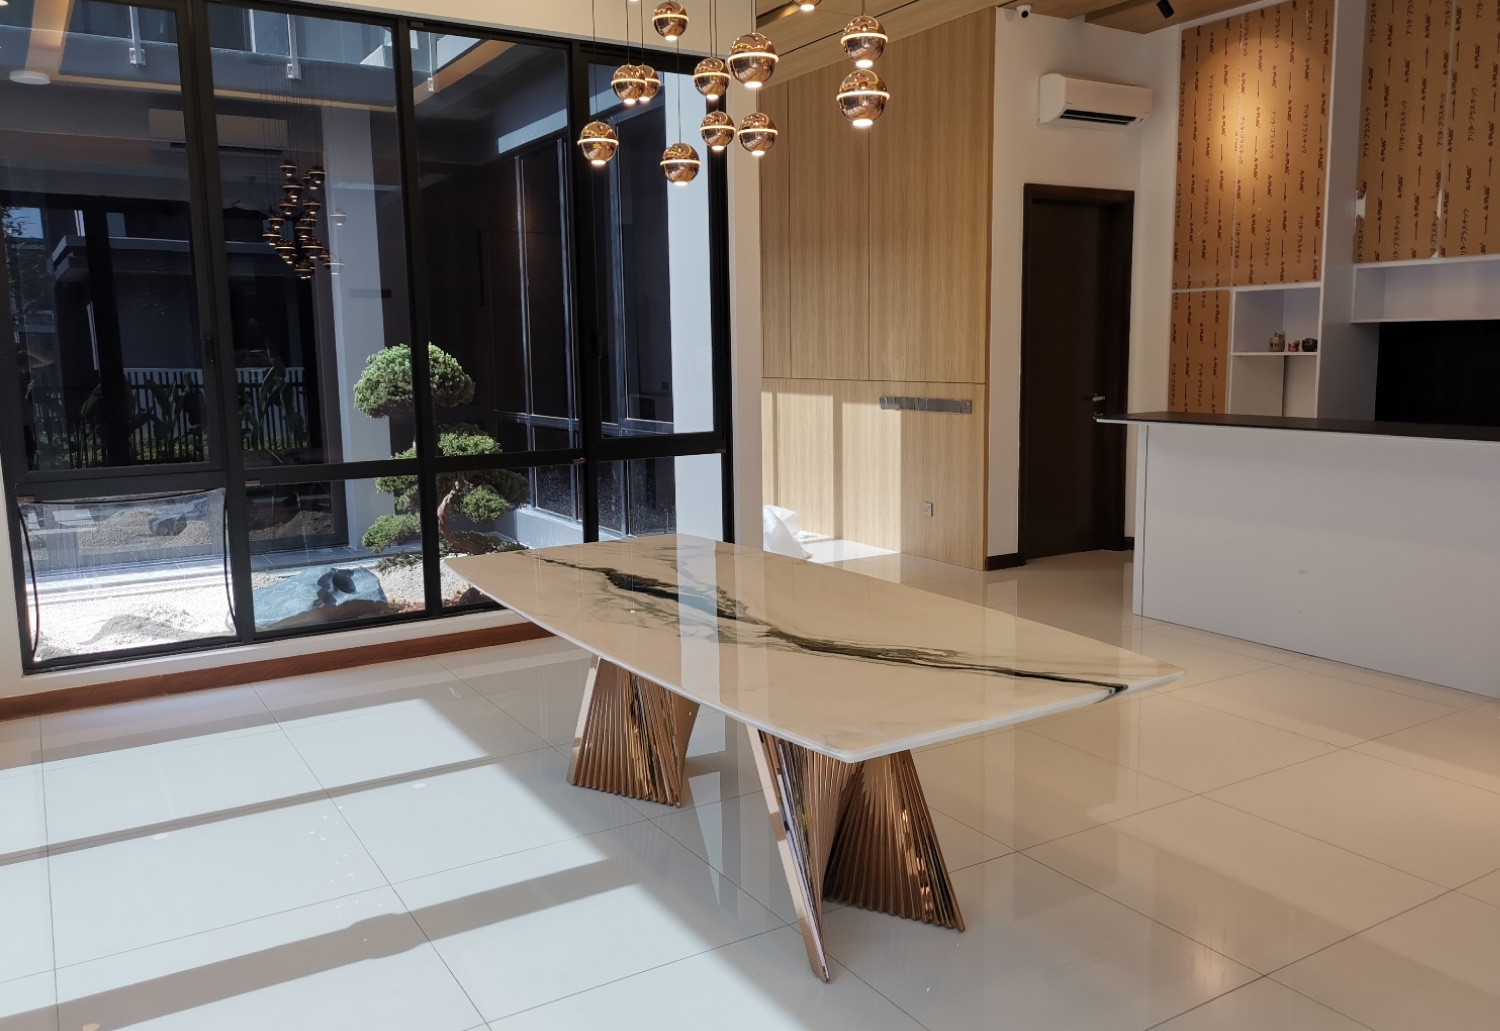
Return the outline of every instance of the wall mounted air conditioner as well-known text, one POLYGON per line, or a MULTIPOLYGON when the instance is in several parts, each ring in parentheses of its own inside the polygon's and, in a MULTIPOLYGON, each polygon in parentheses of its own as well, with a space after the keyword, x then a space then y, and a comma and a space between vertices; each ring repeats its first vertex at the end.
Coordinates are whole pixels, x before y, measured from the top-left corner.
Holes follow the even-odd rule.
POLYGON ((1103 128, 1126 128, 1140 123, 1150 114, 1152 98, 1151 88, 1123 84, 1095 81, 1057 73, 1041 75, 1039 95, 1039 123, 1044 124, 1080 124, 1103 128))

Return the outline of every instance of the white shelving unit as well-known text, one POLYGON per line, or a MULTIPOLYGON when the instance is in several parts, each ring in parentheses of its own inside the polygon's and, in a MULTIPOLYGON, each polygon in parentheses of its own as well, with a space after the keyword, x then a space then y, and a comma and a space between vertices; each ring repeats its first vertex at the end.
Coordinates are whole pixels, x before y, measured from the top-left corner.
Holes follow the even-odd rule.
POLYGON ((1274 332, 1284 332, 1287 341, 1321 337, 1322 284, 1312 283, 1243 286, 1231 288, 1230 339, 1230 364, 1228 384, 1228 411, 1234 414, 1314 417, 1317 413, 1318 370, 1321 352, 1271 352, 1270 339, 1274 332))
POLYGON ((1500 255, 1485 254, 1468 256, 1359 264, 1353 267, 1354 292, 1352 323, 1375 323, 1393 321, 1500 320, 1500 255))

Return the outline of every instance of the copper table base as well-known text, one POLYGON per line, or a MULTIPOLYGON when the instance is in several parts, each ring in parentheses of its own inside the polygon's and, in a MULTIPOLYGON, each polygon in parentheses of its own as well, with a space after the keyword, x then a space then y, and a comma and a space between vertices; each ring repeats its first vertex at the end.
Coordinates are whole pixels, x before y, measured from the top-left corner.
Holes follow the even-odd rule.
POLYGON ((904 751, 858 763, 845 763, 747 726, 769 812, 812 970, 825 982, 830 979, 822 938, 822 903, 824 898, 962 931, 964 924, 910 751, 904 751))
POLYGON ((686 748, 700 706, 604 659, 595 657, 589 674, 567 774, 569 783, 643 800, 681 806, 686 748))

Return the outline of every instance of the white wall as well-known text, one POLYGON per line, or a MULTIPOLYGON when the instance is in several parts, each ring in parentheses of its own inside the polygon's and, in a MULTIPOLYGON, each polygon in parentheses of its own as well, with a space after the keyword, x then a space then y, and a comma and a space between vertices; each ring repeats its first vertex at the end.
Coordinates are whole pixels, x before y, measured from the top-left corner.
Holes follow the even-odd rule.
MULTIPOLYGON (((1169 28, 1145 36, 1041 15, 1022 20, 1010 10, 1000 10, 996 25, 991 296, 988 554, 1005 555, 1018 551, 1018 508, 1023 187, 1028 183, 1135 191, 1135 209, 1129 411, 1156 410, 1166 407, 1173 230, 1179 31, 1169 28), (1038 78, 1051 71, 1152 87, 1154 113, 1141 127, 1125 131, 1037 125, 1038 78)), ((1127 533, 1133 532, 1134 500, 1127 498, 1127 533)), ((1126 476, 1133 493, 1134 474, 1126 476)))
MULTIPOLYGON (((736 487, 736 522, 742 539, 759 542, 761 496, 760 457, 760 397, 761 361, 758 173, 751 157, 738 151, 730 156, 729 215, 732 345, 735 384, 734 452, 736 487)), ((506 624, 517 618, 504 612, 370 631, 356 631, 236 649, 231 653, 197 653, 111 667, 23 676, 19 635, 9 629, 21 619, 11 590, 0 590, 0 697, 52 690, 137 676, 351 646, 379 634, 381 639, 452 632, 479 624, 506 624)), ((590 38, 596 13, 600 40, 623 40, 623 0, 555 0, 522 3, 517 0, 426 0, 418 7, 414 1, 368 0, 357 4, 332 4, 487 26, 518 29, 552 35, 590 38)), ((749 26, 749 7, 730 3, 720 8, 720 48, 726 51, 730 41, 749 26)), ((683 41, 683 52, 707 52, 707 6, 701 2, 689 9, 694 19, 683 41)), ((738 119, 755 108, 746 90, 733 90, 728 109, 738 119)), ((0 532, 0 571, 11 569, 9 533, 0 532)), ((640 38, 632 23, 631 39, 640 38)), ((649 41, 662 44, 653 34, 649 41)))

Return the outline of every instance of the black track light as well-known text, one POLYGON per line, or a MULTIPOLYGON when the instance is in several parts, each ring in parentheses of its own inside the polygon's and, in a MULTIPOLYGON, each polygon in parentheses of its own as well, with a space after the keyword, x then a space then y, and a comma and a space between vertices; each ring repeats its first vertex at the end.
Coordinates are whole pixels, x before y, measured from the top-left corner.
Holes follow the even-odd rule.
POLYGON ((1169 0, 1157 0, 1157 8, 1165 19, 1169 19, 1173 17, 1175 12, 1169 0))

